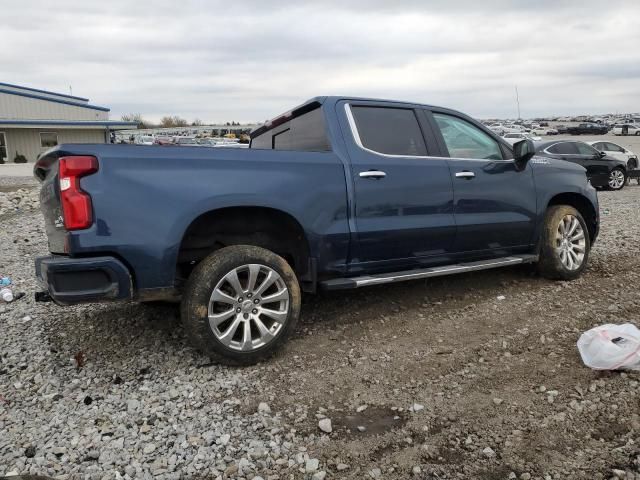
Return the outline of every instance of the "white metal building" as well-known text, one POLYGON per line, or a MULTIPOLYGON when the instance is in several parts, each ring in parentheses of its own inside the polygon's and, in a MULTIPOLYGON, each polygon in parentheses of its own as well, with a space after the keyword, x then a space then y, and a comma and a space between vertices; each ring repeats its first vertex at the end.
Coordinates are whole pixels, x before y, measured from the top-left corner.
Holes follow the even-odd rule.
POLYGON ((13 162, 17 154, 25 156, 29 162, 34 162, 40 154, 53 146, 64 143, 109 143, 111 131, 135 128, 135 122, 109 121, 109 109, 89 104, 89 99, 4 83, 0 83, 0 156, 7 162, 13 162))

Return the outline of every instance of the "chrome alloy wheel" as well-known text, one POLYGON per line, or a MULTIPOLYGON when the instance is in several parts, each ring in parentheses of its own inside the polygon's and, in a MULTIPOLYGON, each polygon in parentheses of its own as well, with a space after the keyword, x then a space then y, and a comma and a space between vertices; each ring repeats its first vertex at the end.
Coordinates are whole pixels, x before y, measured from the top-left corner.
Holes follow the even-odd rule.
POLYGON ((586 245, 585 233, 580 222, 577 217, 569 214, 564 216, 561 220, 558 226, 556 236, 556 251, 563 265, 569 270, 576 270, 580 268, 584 261, 586 245))
POLYGON ((289 314, 290 299, 288 289, 282 277, 272 268, 258 264, 248 264, 236 268, 227 273, 218 283, 211 294, 208 307, 208 317, 211 330, 219 341, 229 348, 240 351, 253 351, 267 344, 275 338, 283 327, 289 314))
POLYGON ((625 179, 624 173, 618 169, 614 169, 610 174, 609 181, 608 183, 610 188, 615 189, 620 189, 624 185, 625 179))

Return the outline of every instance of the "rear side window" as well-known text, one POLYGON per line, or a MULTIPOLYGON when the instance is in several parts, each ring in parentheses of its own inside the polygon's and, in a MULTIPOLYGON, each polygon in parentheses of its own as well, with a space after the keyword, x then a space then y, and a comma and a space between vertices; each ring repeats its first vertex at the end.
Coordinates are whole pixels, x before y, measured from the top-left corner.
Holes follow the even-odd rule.
POLYGON ((503 155, 498 143, 488 134, 472 124, 460 118, 445 114, 437 113, 433 113, 434 118, 446 144, 451 158, 503 160, 503 155))
POLYGON ((563 142, 554 145, 548 148, 548 152, 556 154, 577 154, 579 153, 575 143, 569 142, 563 142))
POLYGON ((359 106, 352 106, 351 110, 356 124, 357 132, 363 147, 382 154, 405 156, 427 156, 426 145, 415 114, 412 109, 359 106))
POLYGON ((330 151, 331 149, 327 136, 324 118, 321 108, 317 108, 285 123, 264 132, 252 139, 251 144, 251 149, 268 149, 283 150, 306 151, 330 151))
MULTIPOLYGON (((604 145, 606 145, 606 150, 609 151, 624 153, 624 149, 618 145, 607 142, 605 142, 604 145)), ((597 149, 600 150, 600 148, 597 149)))

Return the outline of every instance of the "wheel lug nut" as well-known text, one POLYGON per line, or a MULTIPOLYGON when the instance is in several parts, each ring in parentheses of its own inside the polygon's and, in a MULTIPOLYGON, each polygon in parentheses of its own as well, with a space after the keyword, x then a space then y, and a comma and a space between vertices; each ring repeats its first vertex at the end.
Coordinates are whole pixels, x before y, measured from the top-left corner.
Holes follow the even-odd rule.
POLYGON ((249 298, 253 297, 252 296, 252 293, 248 293, 247 296, 249 298))
POLYGON ((253 309, 252 312, 253 314, 257 314, 258 312, 258 310, 257 309, 253 309))
POLYGON ((241 311, 241 308, 237 308, 236 311, 238 313, 242 312, 241 311))
POLYGON ((259 299, 254 299, 254 304, 258 304, 259 303, 259 299))

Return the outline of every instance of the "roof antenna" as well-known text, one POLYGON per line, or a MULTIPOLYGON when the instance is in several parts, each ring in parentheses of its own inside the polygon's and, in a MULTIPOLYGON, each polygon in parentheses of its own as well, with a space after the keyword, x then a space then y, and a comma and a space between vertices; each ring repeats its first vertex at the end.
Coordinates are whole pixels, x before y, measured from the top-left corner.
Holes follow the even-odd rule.
POLYGON ((521 117, 520 108, 518 90, 517 85, 515 85, 516 100, 517 104, 518 114, 518 118, 520 121, 521 117))

